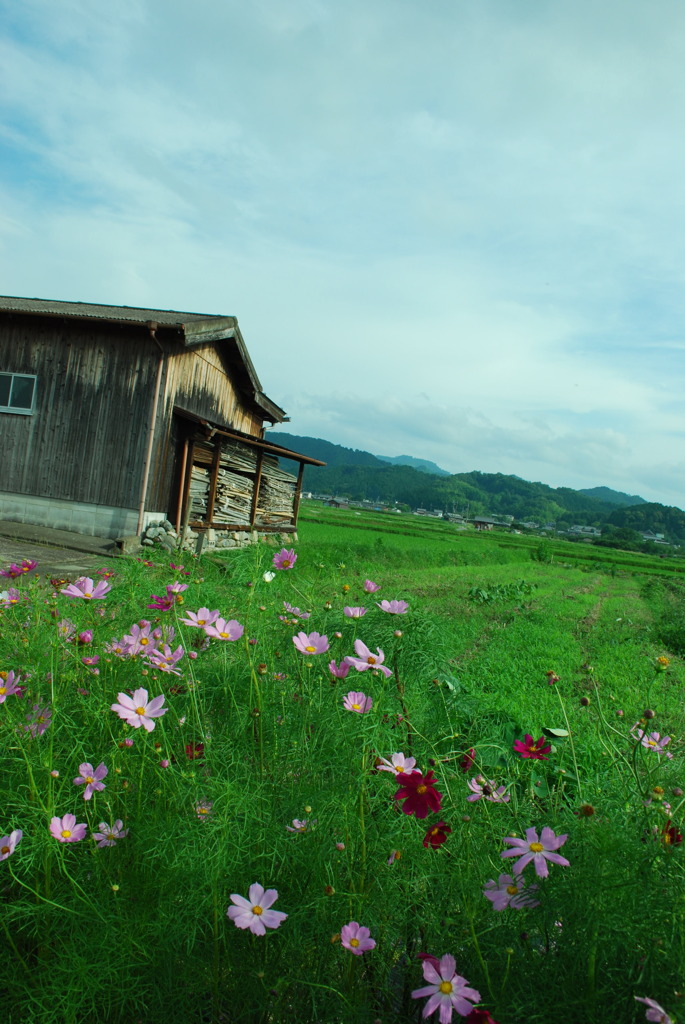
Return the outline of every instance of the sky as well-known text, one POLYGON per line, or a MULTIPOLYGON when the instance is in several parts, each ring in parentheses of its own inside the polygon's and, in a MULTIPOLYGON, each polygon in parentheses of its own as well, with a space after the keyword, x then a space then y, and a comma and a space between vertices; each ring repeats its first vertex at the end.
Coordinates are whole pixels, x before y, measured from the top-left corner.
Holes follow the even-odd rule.
POLYGON ((0 291, 9 295, 235 315, 266 394, 291 416, 282 429, 385 455, 407 454, 432 460, 450 472, 500 472, 561 487, 607 486, 669 505, 685 507, 685 201, 685 7, 680 0, 348 0, 24 0, 0 0, 0 291))

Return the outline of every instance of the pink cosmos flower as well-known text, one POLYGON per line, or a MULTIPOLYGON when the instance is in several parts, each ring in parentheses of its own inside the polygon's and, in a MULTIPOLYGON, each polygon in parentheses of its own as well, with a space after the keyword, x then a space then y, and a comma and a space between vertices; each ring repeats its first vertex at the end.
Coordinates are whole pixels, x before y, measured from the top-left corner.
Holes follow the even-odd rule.
POLYGON ((316 824, 316 820, 310 823, 308 819, 293 819, 291 826, 285 826, 286 830, 293 833, 302 833, 310 831, 313 825, 316 824))
POLYGON ((188 589, 189 585, 177 581, 173 581, 175 582, 166 586, 167 595, 170 596, 173 594, 175 595, 179 595, 188 589))
POLYGON ((96 569, 96 574, 105 579, 113 578, 116 574, 113 570, 107 567, 103 567, 97 570, 96 569))
POLYGON ((100 580, 96 585, 91 577, 80 577, 73 583, 64 588, 60 591, 63 595, 75 598, 90 600, 102 600, 113 587, 105 580, 100 580))
POLYGON ((27 723, 23 728, 35 738, 42 735, 48 728, 51 724, 51 709, 49 705, 42 707, 38 704, 34 704, 30 713, 26 715, 27 723))
POLYGON ((380 585, 368 579, 364 581, 363 587, 365 592, 369 593, 373 593, 380 589, 380 585))
POLYGON ((62 843, 73 843, 81 840, 86 836, 87 826, 85 823, 76 824, 76 817, 72 814, 67 814, 61 819, 57 816, 52 817, 49 829, 51 834, 62 843))
POLYGON ((330 646, 326 635, 321 635, 317 632, 313 632, 308 635, 302 631, 292 638, 295 648, 305 654, 318 654, 327 652, 330 646))
POLYGON ((132 657, 138 654, 146 656, 157 647, 158 639, 152 635, 151 623, 146 620, 141 620, 141 622, 134 624, 131 628, 129 633, 123 636, 121 642, 126 648, 126 652, 128 656, 132 657))
POLYGON ((645 1014, 646 1019, 651 1022, 656 1022, 656 1024, 674 1024, 673 1020, 665 1010, 654 1000, 648 997, 634 997, 636 1000, 641 1002, 648 1007, 645 1014))
POLYGON ((376 602, 377 606, 384 612, 392 614, 405 614, 408 610, 409 604, 403 600, 394 600, 390 601, 384 600, 380 602, 376 602))
POLYGON ((80 775, 73 780, 74 785, 85 785, 85 789, 83 795, 84 800, 91 800, 93 792, 105 790, 105 786, 102 780, 108 775, 108 770, 104 763, 100 763, 95 771, 91 763, 83 763, 79 765, 80 775))
POLYGON ((91 656, 85 656, 81 658, 81 662, 85 665, 90 667, 96 665, 100 659, 100 655, 93 655, 91 656))
POLYGON ((276 569, 283 570, 292 569, 297 559, 297 556, 294 549, 283 549, 273 556, 272 563, 276 569))
POLYGON ((183 574, 183 575, 190 576, 190 571, 185 570, 184 565, 177 565, 170 561, 169 565, 171 569, 183 574))
POLYGON ((179 645, 173 652, 168 644, 164 644, 162 650, 156 649, 151 651, 149 655, 149 662, 156 668, 164 672, 180 675, 181 673, 176 667, 177 663, 185 654, 183 647, 179 645))
POLYGON ((346 678, 350 670, 350 665, 344 658, 338 667, 334 659, 328 665, 329 670, 334 677, 342 679, 346 678))
POLYGON ((121 718, 134 728, 138 728, 142 725, 150 733, 155 727, 154 719, 163 716, 169 709, 162 706, 165 699, 163 694, 148 701, 148 691, 143 688, 135 689, 132 697, 123 692, 117 693, 119 703, 111 705, 111 710, 115 711, 121 718))
POLYGON ((23 836, 23 831, 18 829, 13 831, 8 835, 0 837, 0 861, 7 859, 13 853, 23 836))
POLYGON ((78 644, 82 645, 86 645, 92 642, 93 638, 93 631, 89 629, 81 632, 77 635, 77 640, 78 644))
POLYGON ((362 714, 370 711, 373 705, 373 701, 371 697, 366 695, 362 692, 357 692, 351 691, 344 697, 343 703, 344 709, 362 714))
POLYGON ((480 1002, 481 997, 478 991, 469 987, 467 980, 456 973, 456 963, 453 956, 446 954, 440 958, 438 967, 429 959, 423 960, 423 969, 424 979, 430 984, 411 992, 412 998, 429 997, 421 1015, 425 1018, 439 1010, 440 1024, 450 1024, 454 1009, 460 1016, 466 1016, 473 1008, 474 1003, 480 1002))
POLYGON ((355 607, 345 606, 343 610, 346 617, 354 618, 358 619, 362 617, 367 613, 367 608, 360 606, 355 607))
POLYGON ((58 634, 66 640, 70 640, 74 635, 76 631, 76 628, 74 623, 67 619, 61 619, 57 624, 57 628, 58 634))
POLYGON ((497 787, 494 780, 487 780, 482 776, 478 776, 468 781, 468 786, 471 791, 471 795, 466 798, 468 802, 473 802, 483 798, 491 802, 510 802, 510 797, 506 792, 506 788, 504 785, 497 787))
POLYGON ((123 823, 122 819, 117 819, 112 826, 102 821, 98 826, 101 831, 91 833, 92 838, 96 841, 99 848, 115 846, 117 841, 124 838, 128 835, 128 829, 122 829, 123 823))
POLYGON ((20 676, 11 669, 4 677, 0 674, 0 704, 4 702, 9 695, 21 695, 22 689, 16 685, 16 681, 20 676))
POLYGON ((401 851, 396 849, 392 849, 389 857, 387 861, 387 865, 390 866, 394 865, 401 857, 401 851))
POLYGON ((213 806, 213 801, 202 800, 195 803, 195 811, 198 818, 202 820, 207 820, 208 816, 211 814, 213 806))
POLYGON ((168 595, 153 595, 151 597, 151 603, 147 605, 148 608, 156 610, 169 611, 175 605, 175 597, 168 595))
POLYGON ((278 897, 278 892, 274 889, 265 890, 260 884, 254 883, 249 887, 248 899, 236 894, 231 894, 230 899, 235 905, 227 908, 227 915, 239 929, 249 929, 256 935, 264 936, 267 928, 277 929, 288 915, 279 911, 274 911, 270 909, 278 897))
POLYGON ((548 876, 548 870, 547 861, 564 866, 570 866, 569 861, 555 852, 567 841, 568 835, 556 836, 553 830, 545 826, 542 830, 539 838, 535 829, 531 827, 526 830, 526 838, 505 837, 503 841, 513 847, 501 853, 501 858, 516 857, 520 858, 513 864, 513 872, 519 875, 532 860, 537 875, 544 878, 548 876))
POLYGON ((244 632, 244 626, 235 620, 226 620, 220 617, 204 627, 207 636, 225 641, 235 641, 241 638, 244 632))
POLYGON ((384 653, 378 646, 376 655, 372 655, 370 650, 360 639, 356 639, 354 645, 357 657, 347 656, 345 660, 359 671, 365 671, 369 669, 380 670, 387 678, 392 674, 391 670, 383 665, 384 657, 384 653))
POLYGON ((306 620, 310 618, 311 614, 310 612, 302 611, 299 607, 293 606, 286 601, 283 602, 285 610, 294 616, 303 620, 306 620))
POLYGON ((645 731, 638 729, 634 736, 640 741, 642 746, 649 750, 659 753, 665 754, 667 758, 671 759, 673 755, 664 748, 672 741, 670 736, 661 737, 658 732, 653 732, 648 735, 645 731))
POLYGON ((525 882, 522 876, 517 874, 515 878, 507 874, 500 874, 497 882, 490 880, 486 884, 483 893, 492 903, 495 911, 502 911, 509 907, 516 909, 531 908, 539 905, 539 901, 532 899, 530 894, 538 889, 538 885, 525 886, 525 882))
POLYGON ((391 772, 396 776, 410 774, 415 771, 416 758, 411 757, 407 758, 402 752, 392 754, 390 760, 378 756, 375 767, 379 771, 387 771, 391 772))
POLYGON ((3 608, 13 607, 23 600, 27 600, 17 588, 9 588, 8 590, 0 593, 0 607, 3 608))
POLYGON ((370 938, 370 929, 364 926, 360 926, 356 921, 351 921, 350 923, 342 927, 340 935, 342 945, 354 954, 359 956, 376 947, 376 941, 370 938))

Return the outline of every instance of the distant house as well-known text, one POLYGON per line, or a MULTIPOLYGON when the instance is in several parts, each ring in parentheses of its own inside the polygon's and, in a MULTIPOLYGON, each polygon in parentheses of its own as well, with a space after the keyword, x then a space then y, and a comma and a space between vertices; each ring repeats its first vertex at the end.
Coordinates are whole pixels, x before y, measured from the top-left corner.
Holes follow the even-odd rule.
POLYGON ((235 317, 0 296, 0 518, 112 538, 141 533, 150 521, 168 518, 178 531, 187 524, 194 530, 236 530, 262 533, 295 531, 304 463, 323 463, 264 441, 264 425, 286 421, 286 413, 264 394, 235 317), (297 479, 279 468, 280 455, 300 462, 297 479))
POLYGON ((487 517, 474 517, 471 521, 475 529, 478 531, 492 530, 496 524, 493 518, 487 517))

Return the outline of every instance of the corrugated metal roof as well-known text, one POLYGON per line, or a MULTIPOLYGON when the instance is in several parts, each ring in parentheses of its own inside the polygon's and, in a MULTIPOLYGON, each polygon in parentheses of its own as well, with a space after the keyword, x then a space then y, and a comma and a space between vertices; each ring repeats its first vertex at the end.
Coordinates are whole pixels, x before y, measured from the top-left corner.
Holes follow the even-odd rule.
POLYGON ((76 317, 87 319, 102 319, 143 324, 152 321, 167 325, 181 325, 206 321, 225 321, 232 326, 236 318, 218 314, 203 314, 166 310, 96 304, 43 299, 0 296, 0 311, 76 317))

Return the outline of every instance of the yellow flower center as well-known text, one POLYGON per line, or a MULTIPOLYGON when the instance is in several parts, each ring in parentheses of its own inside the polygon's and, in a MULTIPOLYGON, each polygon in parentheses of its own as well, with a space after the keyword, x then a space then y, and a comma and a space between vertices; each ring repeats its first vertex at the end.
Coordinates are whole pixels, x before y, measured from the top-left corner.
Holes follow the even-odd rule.
POLYGON ((45 722, 45 716, 41 715, 37 717, 36 722, 37 724, 41 724, 45 722))
POLYGON ((404 767, 402 766, 395 766, 396 773, 403 773, 404 771, 404 767))
POLYGON ((92 598, 92 593, 88 592, 84 593, 84 598, 92 598))
POLYGON ((282 563, 282 568, 288 568, 290 565, 290 561, 287 559, 283 559, 282 563))
POLYGON ((6 694, 7 690, 7 688, 5 687, 0 687, 0 695, 2 695, 6 694))
POLYGON ((140 639, 140 643, 142 647, 149 644, 149 638, 145 637, 144 637, 140 639))
POLYGON ((510 885, 506 887, 506 892, 512 896, 517 894, 518 890, 517 886, 513 885, 510 885))
POLYGON ((304 649, 309 653, 316 653, 316 647, 314 646, 309 645, 304 649))
POLYGON ((110 832, 106 834, 106 839, 110 841, 116 841, 116 837, 114 833, 110 832))
POLYGON ((256 905, 252 907, 252 913, 258 916, 259 916, 263 913, 263 909, 258 905, 256 905))
POLYGON ((141 716, 145 715, 146 709, 145 707, 139 706, 139 707, 135 709, 136 713, 141 716))
POLYGON ((8 846, 3 846, 0 850, 0 854, 5 855, 9 854, 10 852, 10 847, 8 846))
POLYGON ((197 813, 200 815, 204 815, 208 814, 208 809, 204 807, 201 807, 197 809, 197 813))
POLYGON ((220 632, 220 637, 226 639, 230 637, 229 633, 225 632, 220 632))
POLYGON ((93 777, 91 776, 85 776, 84 779, 87 784, 91 784, 95 781, 93 777))
POLYGON ((377 660, 378 659, 374 656, 370 655, 367 660, 368 664, 372 665, 376 664, 377 660))
POLYGON ((65 830, 61 831, 61 836, 66 839, 70 837, 71 837, 72 834, 70 830, 65 830))
POLYGON ((351 708, 357 711, 361 710, 361 705, 357 703, 353 703, 351 708))
POLYGON ((448 994, 452 992, 453 986, 451 982, 447 981, 444 981, 440 984, 439 989, 440 993, 444 994, 448 994))
POLYGON ((529 849, 535 853, 541 853, 544 849, 542 844, 538 842, 534 842, 529 844, 529 849))
POLYGON ((357 938, 354 938, 350 939, 350 944, 353 948, 357 948, 360 944, 358 939, 357 938))
POLYGON ((206 624, 206 620, 202 619, 198 619, 196 623, 200 626, 204 626, 206 624))
POLYGON ((417 787, 417 793, 422 794, 424 794, 427 790, 427 786, 422 784, 417 787))

